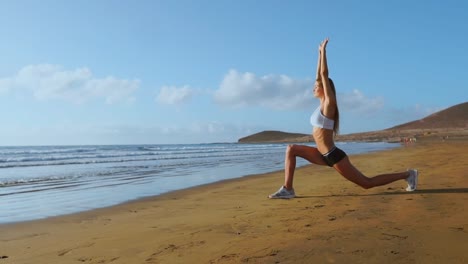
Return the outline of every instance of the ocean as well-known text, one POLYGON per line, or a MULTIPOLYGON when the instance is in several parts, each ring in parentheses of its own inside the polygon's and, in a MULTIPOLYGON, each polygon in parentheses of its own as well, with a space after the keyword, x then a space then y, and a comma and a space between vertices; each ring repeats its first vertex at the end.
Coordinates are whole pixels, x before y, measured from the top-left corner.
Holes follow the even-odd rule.
MULTIPOLYGON (((284 166, 284 154, 287 144, 253 144, 220 143, 214 144, 135 145, 83 146, 64 146, 0 147, 0 223, 7 223, 32 220, 72 213, 110 206, 136 199, 218 181, 250 175, 282 170, 284 166)), ((337 143, 337 145, 349 154, 365 153, 398 147, 398 144, 380 142, 378 143, 337 143)), ((309 163, 298 157, 296 166, 302 166, 309 163)), ((278 179, 278 185, 282 184, 282 179, 278 179)))

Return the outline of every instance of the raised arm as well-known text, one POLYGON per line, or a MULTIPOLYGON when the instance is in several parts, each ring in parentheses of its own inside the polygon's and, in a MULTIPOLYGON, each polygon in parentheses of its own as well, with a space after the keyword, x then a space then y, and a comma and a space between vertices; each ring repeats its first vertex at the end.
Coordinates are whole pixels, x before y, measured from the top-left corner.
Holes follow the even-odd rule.
POLYGON ((336 103, 336 98, 335 94, 332 90, 328 75, 329 75, 329 72, 327 63, 326 50, 326 46, 328 42, 328 38, 326 38, 320 45, 320 79, 322 83, 324 90, 325 99, 326 103, 330 104, 334 107, 336 103))
POLYGON ((317 70, 316 77, 316 81, 320 82, 321 80, 320 74, 321 64, 321 56, 320 47, 319 45, 318 56, 317 70))

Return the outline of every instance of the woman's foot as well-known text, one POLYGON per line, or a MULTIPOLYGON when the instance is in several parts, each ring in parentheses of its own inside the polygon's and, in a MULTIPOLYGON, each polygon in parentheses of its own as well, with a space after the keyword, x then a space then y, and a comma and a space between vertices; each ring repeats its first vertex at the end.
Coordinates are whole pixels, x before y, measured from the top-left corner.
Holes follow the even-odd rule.
POLYGON ((294 189, 288 190, 283 186, 278 190, 278 191, 268 196, 271 199, 287 199, 294 198, 295 196, 295 194, 294 189))
POLYGON ((408 171, 410 175, 406 180, 408 184, 408 186, 406 189, 406 191, 412 191, 416 190, 416 189, 418 182, 418 170, 414 169, 409 169, 408 171))

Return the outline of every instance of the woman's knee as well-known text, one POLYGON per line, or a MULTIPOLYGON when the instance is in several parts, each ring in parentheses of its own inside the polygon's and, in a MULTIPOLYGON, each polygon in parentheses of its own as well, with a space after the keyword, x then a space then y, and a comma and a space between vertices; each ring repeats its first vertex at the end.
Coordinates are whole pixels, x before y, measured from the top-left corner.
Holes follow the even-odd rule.
POLYGON ((343 177, 361 187, 365 189, 368 189, 374 187, 375 185, 371 178, 367 177, 352 165, 347 156, 343 159, 334 166, 334 167, 343 177))
POLYGON ((357 183, 359 186, 365 189, 369 189, 375 186, 372 181, 371 178, 369 178, 365 176, 364 176, 363 180, 357 183))
POLYGON ((365 189, 369 189, 373 187, 374 187, 374 185, 367 181, 366 182, 359 184, 359 186, 365 189))
POLYGON ((286 155, 295 155, 294 153, 296 146, 295 144, 289 144, 286 149, 286 155))

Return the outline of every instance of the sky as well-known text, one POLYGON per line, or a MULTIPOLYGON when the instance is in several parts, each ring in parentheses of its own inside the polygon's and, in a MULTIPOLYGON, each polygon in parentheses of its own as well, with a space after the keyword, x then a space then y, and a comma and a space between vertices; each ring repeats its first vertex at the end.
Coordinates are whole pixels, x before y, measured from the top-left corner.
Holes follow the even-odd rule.
POLYGON ((45 0, 40 1, 0 0, 0 146, 27 145, 166 144, 236 142, 239 138, 266 130, 274 130, 309 134, 313 130, 308 120, 319 102, 312 94, 318 56, 318 46, 324 38, 330 37, 327 52, 330 75, 336 85, 340 116, 340 133, 344 134, 384 129, 421 118, 454 105, 468 101, 468 1, 396 0, 359 1, 355 0, 330 1, 230 0, 169 0, 165 1, 45 0))

